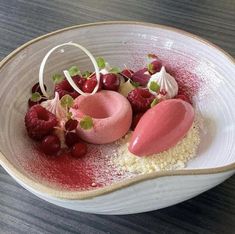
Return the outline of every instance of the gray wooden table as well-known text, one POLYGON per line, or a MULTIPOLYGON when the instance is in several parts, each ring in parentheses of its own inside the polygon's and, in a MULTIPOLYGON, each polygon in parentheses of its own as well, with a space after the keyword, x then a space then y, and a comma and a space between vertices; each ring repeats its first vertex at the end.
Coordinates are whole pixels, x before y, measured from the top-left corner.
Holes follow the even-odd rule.
MULTIPOLYGON (((111 1, 105 0, 83 0, 79 1, 73 0, 0 0, 0 59, 22 44, 33 38, 51 31, 72 25, 98 21, 117 20, 130 20, 143 21, 174 26, 196 34, 210 40, 224 49, 235 57, 235 0, 202 0, 198 1, 176 0, 124 0, 115 0, 111 1)), ((106 216, 81 213, 60 208, 43 201, 31 194, 16 183, 4 170, 0 167, 0 233, 124 233, 199 233, 235 233, 235 175, 223 184, 197 197, 183 203, 164 209, 147 213, 124 216, 106 216)))

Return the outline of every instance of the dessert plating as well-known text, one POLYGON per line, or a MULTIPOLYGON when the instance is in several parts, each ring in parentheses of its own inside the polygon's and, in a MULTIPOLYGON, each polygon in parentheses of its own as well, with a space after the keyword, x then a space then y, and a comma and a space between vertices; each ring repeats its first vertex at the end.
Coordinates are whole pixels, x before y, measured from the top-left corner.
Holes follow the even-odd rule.
MULTIPOLYGON (((36 141, 42 153, 47 156, 62 158, 64 154, 72 160, 76 158, 78 164, 89 158, 89 147, 94 148, 96 143, 99 150, 99 157, 103 156, 106 161, 110 162, 110 168, 121 173, 148 173, 161 170, 172 170, 184 167, 189 159, 194 156, 200 140, 199 133, 191 98, 183 93, 179 93, 180 87, 174 77, 168 72, 167 67, 163 66, 162 62, 155 54, 148 54, 149 64, 137 71, 126 68, 122 70, 112 66, 102 58, 95 59, 87 49, 76 43, 70 42, 56 46, 48 52, 42 62, 39 72, 39 83, 32 88, 32 96, 28 101, 29 108, 25 117, 25 124, 29 137, 36 141), (94 72, 88 71, 81 72, 76 65, 63 72, 64 74, 56 74, 52 77, 55 84, 54 97, 50 98, 44 83, 43 73, 45 64, 51 53, 61 47, 75 46, 88 55, 94 66, 94 72)), ((104 170, 100 167, 100 173, 104 170)))

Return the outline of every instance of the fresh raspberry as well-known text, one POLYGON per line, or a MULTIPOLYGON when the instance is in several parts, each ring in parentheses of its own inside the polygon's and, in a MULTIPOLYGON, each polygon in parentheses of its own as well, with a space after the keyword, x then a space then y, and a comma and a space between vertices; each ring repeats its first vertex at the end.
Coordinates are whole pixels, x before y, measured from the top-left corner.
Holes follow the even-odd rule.
MULTIPOLYGON (((74 98, 78 97, 79 95, 79 93, 74 90, 72 86, 71 86, 67 80, 64 80, 59 83, 55 85, 55 92, 58 92, 60 98, 64 97, 63 96, 68 94, 69 95, 74 98)), ((86 80, 87 79, 82 78, 78 76, 77 76, 72 77, 72 78, 76 85, 77 85, 81 90, 83 85, 86 80)))
POLYGON ((134 131, 134 130, 142 116, 143 116, 144 113, 140 112, 141 113, 137 113, 137 114, 133 116, 131 127, 132 130, 134 131))
POLYGON ((150 108, 150 105, 153 100, 154 100, 155 96, 148 91, 147 89, 137 88, 128 93, 127 98, 131 104, 132 108, 135 113, 141 112, 145 112, 146 110, 150 108))
POLYGON ((38 140, 42 139, 46 135, 50 134, 53 129, 57 124, 57 121, 56 116, 41 106, 41 105, 38 104, 33 106, 27 111, 25 118, 25 125, 29 136, 33 139, 38 140))

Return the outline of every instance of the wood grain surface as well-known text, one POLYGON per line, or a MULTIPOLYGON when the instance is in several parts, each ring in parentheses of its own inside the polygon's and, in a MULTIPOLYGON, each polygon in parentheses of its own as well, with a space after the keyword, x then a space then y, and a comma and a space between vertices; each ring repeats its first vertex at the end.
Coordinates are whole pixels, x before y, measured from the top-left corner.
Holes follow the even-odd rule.
MULTIPOLYGON (((79 1, 73 0, 0 0, 0 59, 22 44, 35 37, 57 29, 77 24, 111 20, 132 20, 163 24, 180 28, 196 34, 205 38, 218 45, 235 57, 235 0, 203 0, 197 1, 177 0, 124 0, 98 0, 83 0, 79 1)), ((197 197, 183 203, 157 211, 140 214, 124 216, 107 216, 88 214, 67 210, 50 204, 34 196, 17 184, 4 170, 0 167, 0 233, 124 233, 180 233, 201 233, 205 234, 214 233, 235 233, 235 175, 223 184, 197 197)))

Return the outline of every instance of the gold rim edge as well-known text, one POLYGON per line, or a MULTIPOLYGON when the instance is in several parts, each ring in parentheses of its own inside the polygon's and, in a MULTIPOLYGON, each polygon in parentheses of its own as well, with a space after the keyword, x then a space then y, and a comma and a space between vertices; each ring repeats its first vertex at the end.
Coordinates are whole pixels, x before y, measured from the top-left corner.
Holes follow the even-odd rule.
MULTIPOLYGON (((0 163, 3 168, 8 171, 9 174, 41 194, 45 193, 50 196, 60 199, 74 200, 78 199, 81 200, 88 199, 106 194, 128 186, 142 182, 146 180, 154 179, 166 176, 176 176, 199 175, 212 174, 221 173, 229 171, 235 170, 235 163, 232 163, 225 166, 215 168, 203 169, 192 169, 188 170, 186 169, 182 170, 170 171, 156 172, 149 174, 143 175, 139 175, 135 177, 130 179, 126 179, 120 182, 98 189, 91 190, 87 191, 66 191, 54 189, 50 187, 41 184, 34 180, 29 178, 25 175, 17 170, 15 166, 9 162, 5 156, 0 152, 0 163)), ((150 23, 131 21, 104 21, 106 22, 101 22, 78 25, 76 25, 58 30, 38 37, 22 45, 13 51, 0 62, 0 69, 14 56, 18 53, 23 49, 38 41, 53 35, 73 29, 86 27, 93 26, 115 24, 130 24, 141 25, 149 27, 155 27, 173 31, 177 32, 184 35, 188 36, 205 44, 213 48, 218 50, 222 53, 233 63, 235 63, 235 59, 228 53, 216 45, 207 40, 186 31, 172 27, 163 25, 150 23)))

